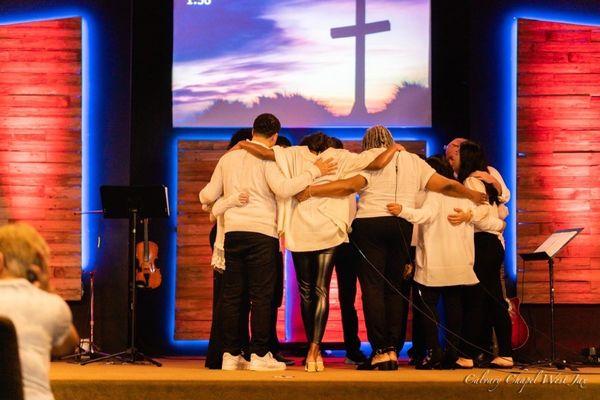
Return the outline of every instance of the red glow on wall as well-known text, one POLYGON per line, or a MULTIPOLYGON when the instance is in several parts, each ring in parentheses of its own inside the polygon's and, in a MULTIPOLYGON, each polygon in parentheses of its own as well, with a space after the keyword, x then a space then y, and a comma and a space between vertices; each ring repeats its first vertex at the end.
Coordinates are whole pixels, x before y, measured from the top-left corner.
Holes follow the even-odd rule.
MULTIPOLYGON (((584 230, 561 254, 556 263, 556 298, 559 303, 600 303, 600 79, 600 27, 527 20, 521 19, 518 25, 518 126, 518 192, 517 201, 518 217, 518 252, 533 250, 554 230, 583 226, 584 230)), ((524 266, 524 301, 546 303, 548 299, 548 276, 546 263, 518 263, 522 274, 524 266)))
POLYGON ((36 227, 48 241, 52 250, 52 281, 61 295, 68 299, 79 299, 81 295, 81 218, 73 213, 81 208, 81 39, 82 31, 80 18, 62 19, 0 26, 0 222, 25 221, 36 227))

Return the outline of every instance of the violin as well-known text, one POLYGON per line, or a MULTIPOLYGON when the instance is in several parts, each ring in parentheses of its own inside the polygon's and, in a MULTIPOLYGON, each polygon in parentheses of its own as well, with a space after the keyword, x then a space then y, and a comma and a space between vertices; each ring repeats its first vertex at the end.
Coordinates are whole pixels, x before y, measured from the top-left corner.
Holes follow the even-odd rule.
POLYGON ((144 233, 144 241, 136 244, 136 258, 138 262, 138 266, 136 268, 136 286, 142 288, 155 289, 161 285, 162 279, 160 269, 156 266, 155 261, 158 257, 158 245, 154 242, 148 240, 148 218, 143 219, 144 233))

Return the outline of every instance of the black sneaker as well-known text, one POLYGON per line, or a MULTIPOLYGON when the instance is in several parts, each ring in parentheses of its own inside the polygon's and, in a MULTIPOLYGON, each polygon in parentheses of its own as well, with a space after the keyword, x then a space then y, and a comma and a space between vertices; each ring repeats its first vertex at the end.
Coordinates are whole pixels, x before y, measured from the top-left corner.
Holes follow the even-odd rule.
POLYGON ((419 370, 423 370, 442 369, 442 362, 443 356, 441 350, 437 349, 438 350, 428 350, 426 357, 418 364, 415 367, 415 369, 419 370))
POLYGON ((478 356, 473 359, 475 367, 480 368, 489 368, 492 360, 494 359, 494 355, 484 353, 480 353, 478 356))
POLYGON ((359 350, 355 352, 348 352, 346 353, 346 357, 344 361, 345 364, 350 365, 358 365, 366 363, 368 360, 367 358, 362 351, 359 350))
POLYGON ((278 353, 273 354, 273 357, 276 361, 285 363, 286 366, 291 366, 295 365, 295 361, 284 357, 280 352, 276 352, 278 353))

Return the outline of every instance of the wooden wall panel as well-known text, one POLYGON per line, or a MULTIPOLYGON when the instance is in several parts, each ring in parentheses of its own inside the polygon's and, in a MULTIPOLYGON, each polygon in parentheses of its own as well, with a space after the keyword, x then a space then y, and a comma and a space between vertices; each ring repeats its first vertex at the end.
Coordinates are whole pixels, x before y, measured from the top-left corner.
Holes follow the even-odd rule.
MULTIPOLYGON (((545 22, 521 19, 518 24, 518 63, 517 136, 519 157, 517 163, 518 188, 517 192, 518 252, 534 250, 553 230, 582 226, 585 230, 561 253, 556 263, 556 298, 558 303, 600 303, 600 177, 600 27, 545 22)), ((520 279, 524 279, 525 302, 548 303, 548 282, 547 263, 533 262, 524 264, 519 259, 520 279)))
POLYGON ((36 227, 47 240, 52 250, 52 282, 64 299, 75 300, 81 298, 81 217, 73 213, 81 208, 81 44, 81 18, 64 19, 0 26, 0 224, 15 221, 26 221, 36 227))
MULTIPOLYGON (((197 193, 207 184, 220 157, 224 153, 227 143, 222 141, 207 141, 181 140, 178 145, 178 211, 177 268, 175 326, 175 338, 179 340, 208 339, 210 330, 212 307, 212 270, 210 266, 211 253, 208 240, 208 235, 211 228, 207 213, 202 212, 197 193)), ((330 295, 330 314, 324 342, 343 342, 343 335, 337 289, 337 280, 334 272, 330 295)), ((292 338, 285 337, 285 292, 284 305, 279 309, 278 326, 278 335, 281 340, 302 341, 304 336, 299 315, 300 311, 297 303, 293 312, 298 317, 291 320, 292 338)), ((363 342, 367 340, 362 314, 361 293, 358 289, 356 305, 359 316, 359 334, 363 342)), ((425 155, 425 142, 401 142, 411 151, 425 155)), ((345 148, 354 151, 360 151, 361 145, 359 141, 345 141, 345 148)), ((296 282, 286 282, 283 289, 297 291, 296 282)))

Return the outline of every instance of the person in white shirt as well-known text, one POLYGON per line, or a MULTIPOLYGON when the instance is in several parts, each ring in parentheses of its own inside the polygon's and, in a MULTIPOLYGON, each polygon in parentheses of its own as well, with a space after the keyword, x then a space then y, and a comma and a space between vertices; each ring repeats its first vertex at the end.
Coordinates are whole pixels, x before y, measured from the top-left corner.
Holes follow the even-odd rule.
MULTIPOLYGON (((221 230, 217 246, 215 249, 215 244, 217 233, 217 219, 214 214, 223 214, 225 211, 220 209, 219 205, 229 205, 228 203, 235 205, 231 199, 226 200, 221 198, 211 206, 203 206, 207 211, 210 210, 210 221, 214 223, 209 234, 209 242, 212 252, 211 266, 213 267, 213 290, 212 307, 211 326, 209 340, 205 362, 205 367, 211 369, 221 369, 222 363, 221 319, 220 306, 222 291, 224 260, 224 253, 223 244, 224 234, 221 230)), ((240 318, 241 322, 240 331, 243 343, 247 346, 249 341, 248 322, 248 313, 247 304, 243 303, 240 313, 240 318)), ((252 128, 242 128, 233 134, 228 144, 227 149, 228 150, 235 146, 240 140, 251 140, 252 136, 252 128)), ((240 201, 234 202, 242 205, 240 201)))
MULTIPOLYGON (((508 368, 513 366, 511 342, 512 328, 501 280, 501 269, 505 252, 502 232, 486 226, 480 226, 476 224, 474 238, 475 250, 474 271, 480 283, 466 291, 465 311, 466 329, 469 341, 478 346, 466 346, 465 352, 467 356, 475 360, 482 359, 481 352, 489 346, 490 340, 488 326, 493 327, 498 343, 498 356, 492 360, 490 366, 502 368, 508 368)), ((480 145, 470 141, 465 141, 460 144, 459 152, 455 156, 455 164, 458 168, 458 180, 464 182, 465 186, 477 191, 487 193, 491 207, 487 218, 498 218, 502 216, 500 208, 499 192, 494 185, 478 179, 473 179, 478 171, 487 171, 488 166, 480 145)))
MULTIPOLYGON (((223 217, 225 269, 223 279, 223 292, 221 303, 223 338, 223 370, 249 369, 254 370, 285 370, 285 364, 274 359, 269 349, 269 341, 272 319, 272 303, 276 279, 278 242, 276 196, 285 199, 297 193, 322 174, 330 172, 333 164, 319 160, 311 163, 293 179, 287 179, 273 162, 261 160, 242 150, 229 152, 220 158, 208 184, 202 190, 199 196, 202 204, 211 204, 222 196, 226 198, 235 193, 248 193, 248 202, 242 207, 233 207, 226 210, 223 217), (241 354, 243 344, 239 332, 239 315, 246 290, 249 298, 251 335, 249 350, 252 359, 248 365, 241 354)), ((271 148, 275 143, 281 126, 277 118, 270 114, 260 114, 253 123, 253 143, 264 148, 271 148)))
MULTIPOLYGON (((235 207, 241 207, 247 204, 250 194, 243 192, 231 194, 227 199, 222 197, 210 206, 203 205, 203 210, 210 212, 210 222, 216 222, 211 231, 209 237, 212 253, 211 262, 213 269, 213 310, 211 328, 211 333, 205 366, 211 369, 221 369, 222 361, 220 322, 220 309, 219 305, 222 292, 222 278, 225 267, 224 248, 224 229, 216 229, 222 222, 223 215, 228 208, 235 207), (217 230, 219 234, 217 238, 217 230)), ((282 306, 284 290, 284 256, 280 245, 276 258, 277 264, 276 273, 277 277, 272 305, 272 318, 269 348, 274 358, 278 361, 283 362, 288 366, 295 365, 294 361, 285 357, 282 353, 277 333, 278 308, 282 306)), ((243 302, 240 314, 240 333, 244 344, 243 353, 248 354, 249 333, 248 328, 248 319, 249 311, 247 302, 243 302)), ((231 150, 239 141, 252 139, 252 129, 242 129, 235 133, 230 140, 227 150, 231 150), (247 130, 248 136, 244 137, 247 130)), ((291 143, 286 137, 278 135, 276 142, 277 146, 290 147, 291 143)), ((283 238, 279 238, 281 243, 283 238)))
MULTIPOLYGON (((292 200, 282 207, 280 217, 287 247, 292 252, 301 298, 301 311, 305 331, 309 344, 305 367, 306 372, 315 372, 324 370, 323 361, 320 354, 320 345, 324 334, 329 312, 329 287, 334 265, 333 260, 336 247, 348 240, 350 205, 348 198, 313 198, 301 203, 292 200)), ((324 183, 353 175, 367 168, 374 169, 382 168, 402 147, 393 143, 387 148, 376 148, 357 154, 346 150, 332 148, 330 138, 322 133, 316 133, 303 138, 301 145, 283 149, 276 147, 272 153, 263 154, 256 152, 258 157, 273 157, 286 176, 293 177, 319 158, 326 159, 330 158, 338 164, 336 172, 317 179, 314 183, 324 183)), ((240 143, 248 148, 257 147, 247 143, 240 143)))
MULTIPOLYGON (((419 226, 416 253, 415 291, 413 297, 417 311, 426 314, 420 319, 428 353, 426 357, 416 364, 416 369, 454 368, 458 359, 462 319, 462 301, 463 285, 476 285, 478 280, 473 270, 474 254, 474 223, 486 222, 490 229, 502 230, 505 224, 503 220, 496 218, 487 218, 490 208, 488 204, 478 205, 466 199, 459 199, 428 191, 425 200, 419 208, 404 207, 397 203, 388 205, 388 209, 391 213, 419 226), (445 355, 439 342, 437 305, 441 296, 444 300, 446 325, 443 333, 445 337, 445 355)), ((452 168, 443 158, 431 157, 425 161, 439 174, 450 179, 454 179, 452 168)))
POLYGON ((71 312, 66 302, 55 293, 49 282, 48 260, 50 251, 45 241, 34 228, 27 224, 19 223, 0 226, 0 316, 10 319, 16 328, 25 400, 53 400, 49 379, 50 361, 51 355, 61 356, 71 353, 78 344, 79 337, 72 323, 71 312))
MULTIPOLYGON (((499 209, 499 214, 502 219, 506 219, 508 215, 508 208, 504 205, 510 201, 511 193, 501 175, 497 169, 489 165, 488 165, 485 171, 477 171, 473 173, 473 177, 477 178, 489 184, 492 184, 498 193, 499 209)), ((467 141, 467 139, 460 137, 454 139, 444 147, 446 159, 454 170, 454 176, 457 177, 459 166, 458 155, 461 143, 467 141)))
MULTIPOLYGON (((395 203, 414 208, 417 193, 425 188, 453 196, 469 198, 478 203, 487 196, 466 188, 458 182, 442 177, 416 155, 405 151, 394 153, 394 159, 379 171, 365 171, 345 179, 323 185, 315 183, 295 197, 299 200, 311 201, 322 196, 347 202, 345 195, 360 191, 357 216, 352 225, 351 241, 360 249, 361 258, 358 270, 368 337, 373 353, 369 362, 359 366, 359 369, 373 369, 388 370, 397 369, 397 346, 403 331, 407 304, 399 290, 402 286, 404 269, 409 262, 409 250, 412 226, 408 221, 392 216, 387 208, 388 204, 395 203)), ((395 143, 390 132, 383 126, 376 126, 369 129, 363 139, 363 150, 368 151, 391 147, 395 143)))

